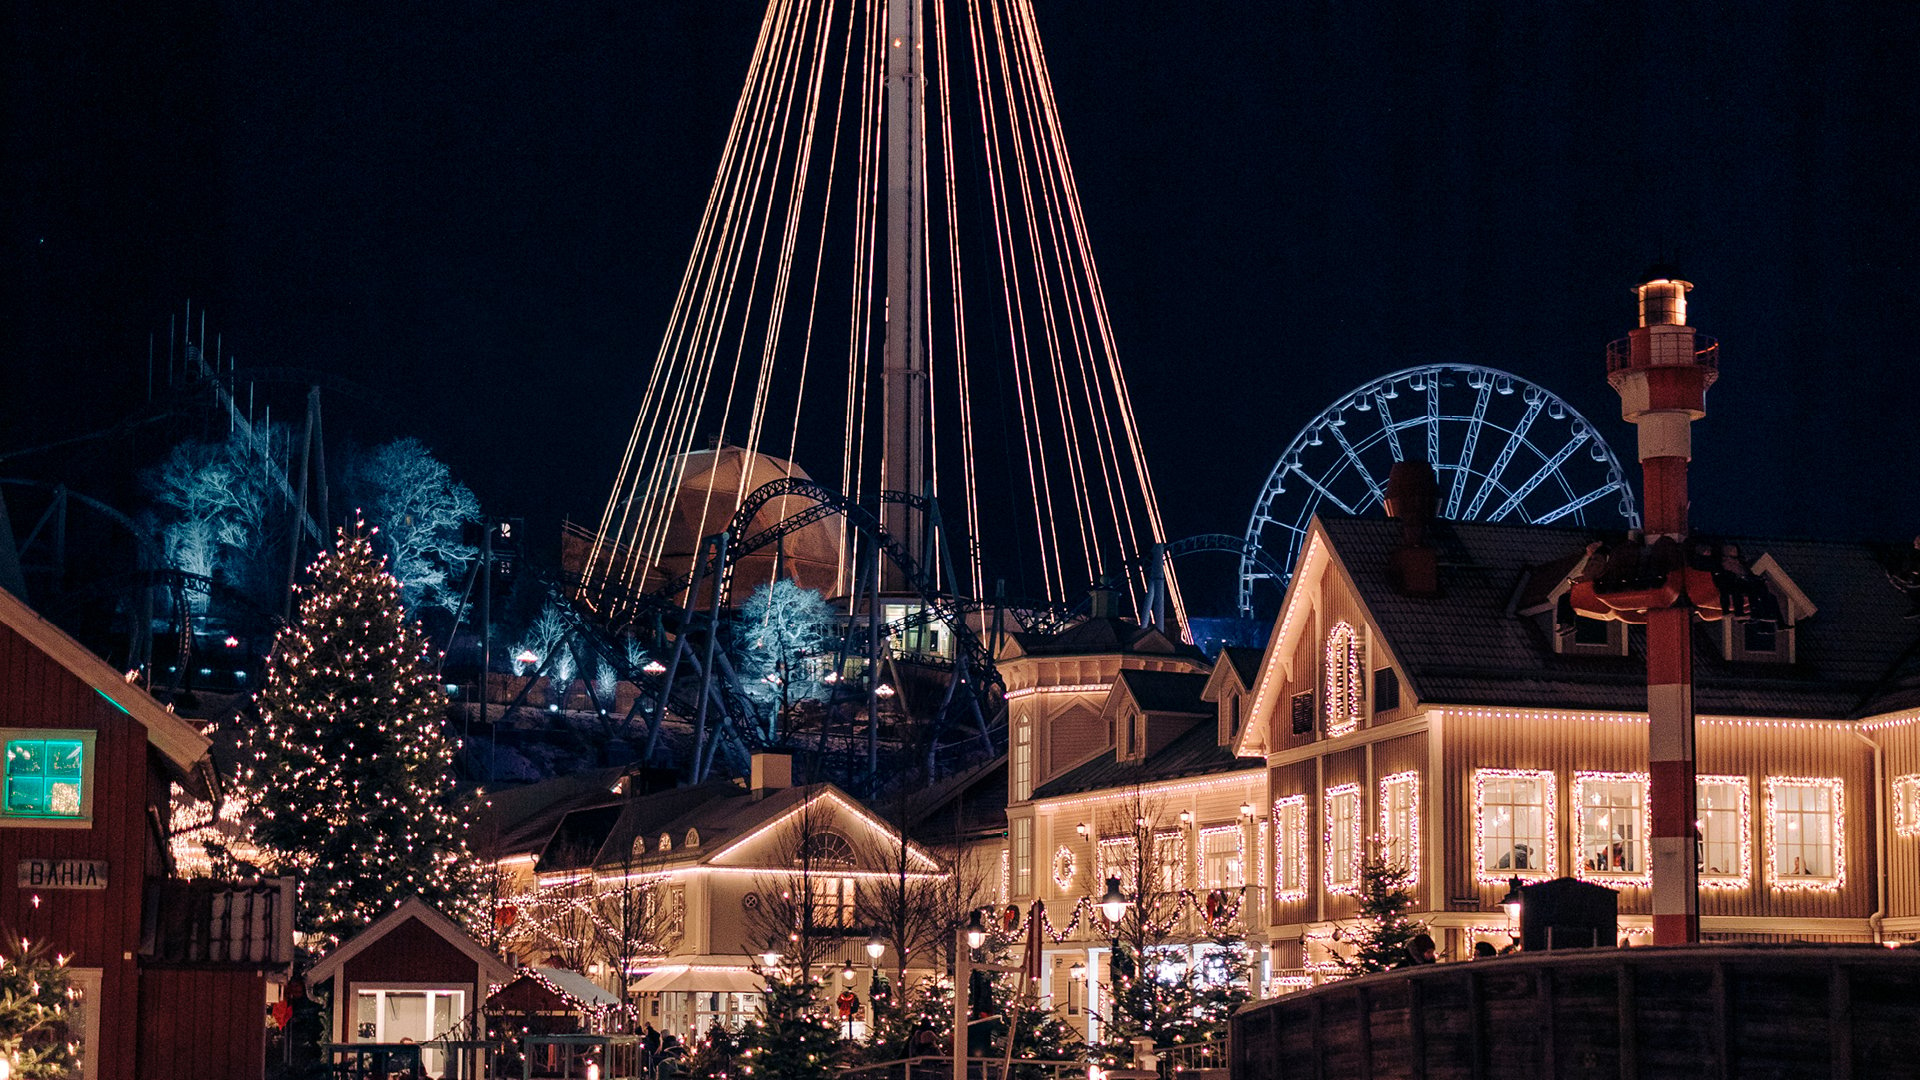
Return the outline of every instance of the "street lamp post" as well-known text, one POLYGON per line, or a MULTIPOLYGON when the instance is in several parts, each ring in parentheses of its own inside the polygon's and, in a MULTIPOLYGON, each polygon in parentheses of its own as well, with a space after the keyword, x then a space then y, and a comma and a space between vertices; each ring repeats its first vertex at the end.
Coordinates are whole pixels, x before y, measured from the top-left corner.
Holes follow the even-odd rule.
POLYGON ((1513 946, 1519 946, 1521 939, 1520 920, 1523 902, 1523 882, 1517 875, 1510 879, 1509 893, 1503 898, 1500 905, 1508 917, 1510 934, 1513 946))
POLYGON ((1110 941, 1109 972, 1110 1026, 1118 1017, 1118 996, 1120 973, 1118 945, 1119 926, 1124 916, 1127 903, 1117 876, 1111 876, 1106 879, 1106 889, 1098 904, 1101 915, 1108 927, 1110 941))
POLYGON ((971 1003, 970 984, 973 971, 978 970, 1006 973, 1022 971, 1020 967, 1013 965, 999 965, 976 962, 972 954, 984 945, 987 934, 980 910, 975 909, 965 927, 957 932, 954 971, 954 1017, 952 1047, 952 1080, 967 1080, 971 1003))

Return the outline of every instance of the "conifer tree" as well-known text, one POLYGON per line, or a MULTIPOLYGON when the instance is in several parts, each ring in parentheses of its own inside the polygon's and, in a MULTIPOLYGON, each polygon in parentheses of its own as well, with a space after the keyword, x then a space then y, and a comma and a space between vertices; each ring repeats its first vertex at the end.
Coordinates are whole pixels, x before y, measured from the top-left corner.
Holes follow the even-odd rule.
POLYGON ((65 1077, 73 1075, 77 1064, 66 1026, 69 1011, 77 1000, 77 991, 72 987, 64 958, 49 957, 43 948, 35 948, 23 940, 8 944, 22 946, 12 957, 0 952, 0 1058, 9 1064, 14 1077, 65 1077))
POLYGON ((1352 956, 1336 954, 1336 960, 1345 974, 1358 975, 1388 970, 1408 959, 1407 943, 1426 931, 1425 925, 1408 919, 1405 913, 1416 903, 1409 887, 1411 871, 1399 862, 1384 858, 1375 853, 1361 862, 1357 899, 1359 910, 1357 926, 1336 928, 1334 938, 1353 946, 1352 956))
POLYGON ((259 720, 250 733, 251 761, 236 786, 247 807, 254 842, 266 869, 296 877, 299 890, 299 928, 324 948, 355 932, 412 894, 460 919, 473 899, 463 885, 468 856, 453 786, 453 745, 441 727, 442 702, 424 636, 400 605, 398 584, 372 546, 373 531, 358 523, 339 531, 334 549, 317 557, 300 589, 299 617, 276 641, 258 702, 259 720))
POLYGON ((766 989, 762 996, 762 1012, 744 1028, 739 1041, 741 1050, 737 1058, 741 1075, 766 1080, 823 1080, 837 1072, 839 1024, 817 1000, 818 981, 794 968, 765 971, 766 989))

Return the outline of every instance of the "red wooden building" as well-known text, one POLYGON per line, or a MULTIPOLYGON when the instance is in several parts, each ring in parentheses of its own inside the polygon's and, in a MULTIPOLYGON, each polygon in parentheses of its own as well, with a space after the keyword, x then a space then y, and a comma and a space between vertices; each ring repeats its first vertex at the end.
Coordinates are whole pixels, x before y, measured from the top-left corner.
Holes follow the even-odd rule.
MULTIPOLYGON (((424 1045, 448 1038, 464 1041, 485 1030, 485 1003, 493 988, 510 982, 516 971, 468 935, 451 920, 417 897, 410 898, 326 955, 306 973, 310 987, 332 982, 330 1042, 392 1044, 407 1040, 424 1045)), ((427 1072, 437 1076, 446 1070, 445 1049, 429 1046, 422 1054, 427 1072)), ((474 1076, 473 1063, 463 1063, 457 1075, 474 1076)))
POLYGON ((266 974, 292 959, 292 894, 289 881, 242 885, 175 881, 167 841, 170 784, 178 783, 201 799, 218 797, 207 738, 10 593, 0 588, 0 873, 0 926, 67 956, 84 998, 70 1035, 82 1044, 83 1077, 258 1080, 263 1068, 266 974))

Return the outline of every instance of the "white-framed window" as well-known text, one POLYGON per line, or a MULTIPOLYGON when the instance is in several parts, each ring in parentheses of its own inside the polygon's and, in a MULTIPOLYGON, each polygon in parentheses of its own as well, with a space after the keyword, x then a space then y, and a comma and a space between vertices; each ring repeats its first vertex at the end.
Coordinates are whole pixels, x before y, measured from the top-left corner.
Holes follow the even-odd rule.
POLYGON ((1218 888, 1235 889, 1245 885, 1245 833, 1241 826, 1233 824, 1204 827, 1200 833, 1202 886, 1209 890, 1218 888))
POLYGON ((79 1080, 98 1080, 102 1076, 97 1058, 101 1045, 101 1021, 103 968, 68 968, 69 985, 78 994, 64 1021, 66 1039, 77 1043, 75 1053, 80 1065, 79 1080))
POLYGON ((1032 818, 1021 817, 1012 820, 1013 881, 1012 890, 1014 895, 1023 897, 1032 894, 1032 856, 1033 852, 1032 833, 1032 818))
POLYGON ((1844 784, 1840 778, 1800 778, 1770 777, 1766 779, 1768 864, 1770 884, 1778 890, 1836 890, 1844 884, 1844 849, 1841 843, 1844 821, 1844 784))
POLYGON ((1421 864, 1419 817, 1419 774, 1412 770, 1385 776, 1379 783, 1380 835, 1384 843, 1383 858, 1406 870, 1408 887, 1418 883, 1421 864))
POLYGON ((1479 769, 1474 774, 1477 863, 1476 877, 1482 884, 1500 885, 1512 877, 1539 879, 1557 876, 1557 852, 1552 842, 1555 826, 1555 780, 1552 771, 1536 770, 1479 769))
POLYGON ((1182 829, 1158 830, 1153 836, 1153 851, 1154 855, 1153 878, 1156 888, 1163 894, 1174 894, 1187 887, 1186 875, 1187 849, 1186 834, 1182 829))
POLYGON ((1905 837, 1920 836, 1920 774, 1897 777, 1893 782, 1892 794, 1894 823, 1896 834, 1905 837))
MULTIPOLYGON (((356 985, 352 1042, 398 1043, 404 1040, 423 1044, 452 1029, 465 1017, 466 990, 449 988, 372 987, 356 985)), ((446 1068, 445 1051, 426 1048, 421 1051, 422 1065, 429 1074, 438 1075, 446 1068)))
POLYGON ((1023 720, 1016 725, 1015 740, 1012 752, 1013 797, 1015 801, 1025 801, 1031 797, 1033 785, 1033 729, 1031 723, 1023 720))
POLYGON ((1343 784, 1327 789, 1324 795, 1326 830, 1325 848, 1326 886, 1329 893, 1352 893, 1358 888, 1362 855, 1361 830, 1362 818, 1360 785, 1356 784, 1343 784))
POLYGON ((1295 795, 1276 800, 1273 805, 1274 845, 1274 895, 1276 901, 1297 901, 1307 896, 1308 833, 1307 796, 1295 795))
POLYGON ((1132 835, 1103 837, 1099 842, 1098 849, 1100 874, 1099 891, 1104 892, 1106 879, 1117 878, 1123 894, 1131 896, 1136 892, 1135 867, 1138 840, 1132 835))
POLYGON ((94 789, 93 774, 96 732, 89 730, 0 728, 0 754, 4 755, 3 795, 0 799, 0 825, 19 827, 83 828, 91 825, 94 789))
POLYGON ((1365 701, 1364 678, 1365 665, 1362 645, 1354 628, 1342 620, 1333 624, 1327 635, 1324 658, 1326 731, 1329 737, 1338 737, 1354 731, 1364 717, 1365 701))
POLYGON ((1582 878, 1597 878, 1619 883, 1645 883, 1649 881, 1647 841, 1648 823, 1648 773, 1575 772, 1572 795, 1575 811, 1577 875, 1582 878))
POLYGON ((1699 881, 1706 888, 1746 888, 1751 882, 1752 863, 1750 782, 1746 776, 1699 776, 1697 780, 1696 817, 1700 834, 1699 881))

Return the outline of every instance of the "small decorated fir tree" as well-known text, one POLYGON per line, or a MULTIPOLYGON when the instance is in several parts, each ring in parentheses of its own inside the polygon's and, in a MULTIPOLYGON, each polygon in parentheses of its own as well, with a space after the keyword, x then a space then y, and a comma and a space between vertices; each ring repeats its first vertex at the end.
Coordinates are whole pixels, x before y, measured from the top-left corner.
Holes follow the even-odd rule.
POLYGON ((423 634, 401 607, 397 583, 373 548, 370 531, 358 524, 339 531, 335 547, 311 565, 296 623, 282 631, 273 649, 250 740, 251 759, 235 786, 246 804, 253 838, 266 869, 296 877, 299 890, 299 929, 325 948, 363 927, 405 897, 415 895, 457 917, 466 916, 473 897, 461 884, 468 857, 450 769, 455 748, 441 727, 442 702, 423 634))
POLYGON ((762 997, 762 1013, 744 1028, 739 1041, 741 1049, 736 1059, 741 1075, 765 1080, 823 1080, 837 1072, 840 1025, 817 999, 819 980, 780 968, 765 973, 766 989, 762 997))
POLYGON ((1410 957, 1406 947, 1411 940, 1425 932, 1425 925, 1408 919, 1405 914, 1416 903, 1410 889, 1411 871, 1399 862, 1382 857, 1376 852, 1363 861, 1360 868, 1357 898, 1359 913, 1356 926, 1335 928, 1334 939, 1352 946, 1352 955, 1336 954, 1335 960, 1346 975, 1359 975, 1388 970, 1405 962, 1410 957))
POLYGON ((77 1063, 67 1027, 68 1016, 79 995, 71 985, 64 958, 54 958, 23 940, 11 943, 20 947, 11 957, 0 951, 0 1058, 11 1064, 14 1077, 66 1077, 75 1074, 77 1063))

